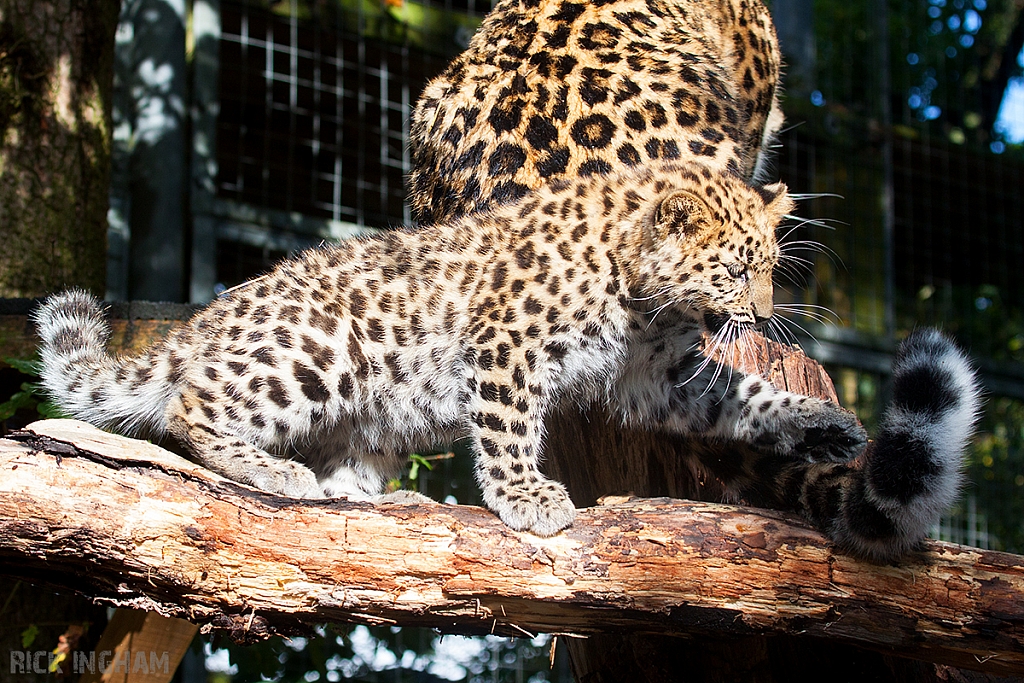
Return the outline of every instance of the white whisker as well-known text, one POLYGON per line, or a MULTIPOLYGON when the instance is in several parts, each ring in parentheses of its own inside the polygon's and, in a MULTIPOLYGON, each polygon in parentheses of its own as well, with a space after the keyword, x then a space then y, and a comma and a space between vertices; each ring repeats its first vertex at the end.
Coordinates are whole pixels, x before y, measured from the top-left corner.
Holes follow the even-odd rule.
POLYGON ((707 367, 709 363, 713 360, 710 355, 704 355, 704 358, 692 375, 687 379, 675 385, 677 388, 682 387, 692 381, 702 373, 707 367))
POLYGON ((834 266, 846 270, 845 265, 837 252, 828 246, 815 242, 792 242, 780 248, 780 262, 791 261, 802 257, 795 256, 792 252, 807 251, 814 253, 819 253, 827 256, 834 266), (787 249, 788 245, 799 244, 800 246, 787 249))
POLYGON ((786 242, 780 245, 780 254, 790 255, 792 252, 807 251, 815 253, 830 254, 839 257, 835 250, 821 242, 812 240, 796 240, 786 242))
MULTIPOLYGON (((690 377, 675 386, 678 388, 686 385, 701 375, 710 363, 714 362, 713 356, 717 348, 718 341, 718 337, 722 330, 712 336, 710 342, 702 352, 703 359, 694 372, 690 377)), ((699 341, 691 346, 689 350, 697 350, 699 347, 699 341)), ((702 392, 701 396, 705 395, 702 392)))
POLYGON ((810 259, 783 253, 780 258, 777 268, 781 267, 784 268, 807 267, 808 268, 813 266, 814 262, 810 259))
MULTIPOLYGON (((727 341, 731 334, 733 324, 733 320, 727 320, 725 324, 712 337, 713 347, 706 353, 709 360, 713 359, 720 349, 727 346, 727 341)), ((722 372, 724 363, 721 361, 715 361, 715 367, 710 380, 708 384, 698 398, 702 398, 710 392, 717 382, 722 372)))
POLYGON ((658 315, 667 308, 672 306, 676 303, 670 300, 650 312, 651 317, 647 324, 647 329, 649 329, 654 322, 658 315))
POLYGON ((811 333, 808 329, 791 319, 779 318, 781 324, 789 325, 797 328, 807 336, 813 340, 817 340, 816 339, 815 335, 811 333))
POLYGON ((797 222, 797 227, 801 227, 805 225, 810 225, 830 230, 836 230, 835 226, 829 223, 847 227, 849 224, 843 221, 837 219, 819 218, 805 218, 790 214, 786 214, 783 218, 797 222))
POLYGON ((821 198, 833 198, 845 200, 844 196, 834 193, 790 193, 787 195, 795 201, 811 200, 821 198))
POLYGON ((778 318, 772 318, 769 322, 769 326, 767 331, 771 332, 778 336, 773 340, 789 345, 794 344, 798 341, 796 336, 786 329, 784 324, 786 320, 778 318))
POLYGON ((662 297, 673 290, 673 285, 668 284, 665 285, 654 293, 643 297, 630 297, 630 301, 647 301, 662 297))
POLYGON ((798 315, 824 324, 833 325, 842 325, 843 321, 841 317, 837 313, 826 307, 810 304, 794 303, 792 304, 777 304, 775 308, 786 313, 798 315))

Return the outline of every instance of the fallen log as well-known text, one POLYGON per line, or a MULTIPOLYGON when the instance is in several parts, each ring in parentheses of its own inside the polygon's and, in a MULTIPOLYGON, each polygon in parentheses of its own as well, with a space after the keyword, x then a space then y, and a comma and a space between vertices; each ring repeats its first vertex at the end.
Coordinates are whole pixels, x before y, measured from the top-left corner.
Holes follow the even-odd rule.
POLYGON ((866 563, 833 551, 825 539, 796 518, 780 513, 725 505, 664 499, 616 500, 582 511, 572 528, 550 539, 514 532, 481 508, 435 504, 383 505, 337 501, 301 501, 262 493, 221 478, 152 444, 105 433, 78 421, 40 421, 0 443, 0 573, 77 590, 110 604, 151 610, 229 632, 238 641, 255 641, 277 633, 308 633, 316 623, 335 622, 428 626, 446 632, 520 636, 543 632, 578 634, 636 631, 687 636, 702 634, 802 634, 853 643, 934 662, 1004 674, 1024 672, 1024 557, 930 541, 921 552, 888 567, 866 563))

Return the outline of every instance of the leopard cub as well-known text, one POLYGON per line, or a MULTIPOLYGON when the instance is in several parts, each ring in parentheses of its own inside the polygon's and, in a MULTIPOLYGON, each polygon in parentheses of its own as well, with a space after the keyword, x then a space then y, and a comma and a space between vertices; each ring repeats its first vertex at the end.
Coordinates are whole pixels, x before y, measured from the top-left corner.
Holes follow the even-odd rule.
POLYGON ((77 290, 50 297, 37 312, 46 390, 67 413, 95 424, 150 436, 172 435, 202 464, 231 479, 286 496, 375 499, 412 451, 468 438, 485 502, 510 527, 549 536, 571 524, 576 513, 564 487, 540 472, 545 417, 561 401, 605 402, 625 424, 749 443, 760 452, 801 462, 842 462, 862 452, 867 438, 851 413, 826 402, 774 389, 758 377, 725 372, 698 352, 702 331, 742 330, 772 316, 772 272, 779 254, 774 230, 793 206, 782 184, 759 187, 691 162, 622 175, 554 183, 507 205, 436 227, 400 231, 306 251, 219 298, 146 352, 134 357, 109 357, 104 349, 109 330, 98 302, 77 290))

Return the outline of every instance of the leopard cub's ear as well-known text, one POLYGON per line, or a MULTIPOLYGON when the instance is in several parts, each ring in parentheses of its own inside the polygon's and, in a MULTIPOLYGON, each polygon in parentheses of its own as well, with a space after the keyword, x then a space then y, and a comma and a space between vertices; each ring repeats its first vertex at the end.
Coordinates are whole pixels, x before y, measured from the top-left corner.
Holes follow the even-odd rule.
POLYGON ((690 237, 698 236, 713 226, 714 220, 711 208, 702 197, 692 192, 678 189, 662 199, 654 214, 652 229, 653 236, 660 242, 672 235, 690 237))
POLYGON ((785 215, 790 213, 795 209, 795 204, 789 195, 787 186, 783 182, 778 182, 773 184, 761 186, 757 190, 767 208, 780 215, 785 215))

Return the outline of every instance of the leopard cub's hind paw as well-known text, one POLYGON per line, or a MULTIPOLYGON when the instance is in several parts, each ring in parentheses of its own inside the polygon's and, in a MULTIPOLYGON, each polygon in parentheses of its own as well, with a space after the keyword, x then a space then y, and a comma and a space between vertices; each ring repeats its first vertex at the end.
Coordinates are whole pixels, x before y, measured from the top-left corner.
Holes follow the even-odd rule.
POLYGON ((421 493, 414 491, 403 489, 399 489, 394 491, 374 497, 372 501, 376 503, 393 504, 411 504, 436 503, 438 502, 421 493))
POLYGON ((314 473, 302 464, 287 460, 274 460, 272 466, 258 467, 250 469, 240 475, 238 479, 264 491, 275 494, 295 498, 310 499, 325 498, 324 493, 314 473))

